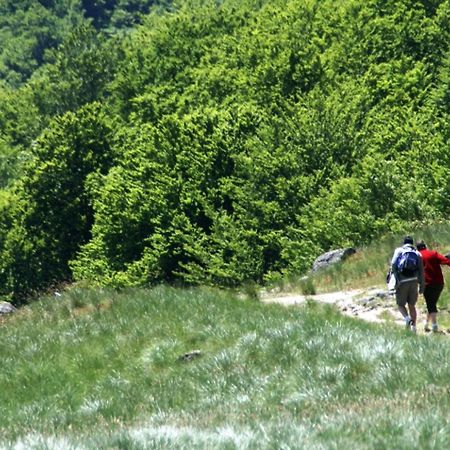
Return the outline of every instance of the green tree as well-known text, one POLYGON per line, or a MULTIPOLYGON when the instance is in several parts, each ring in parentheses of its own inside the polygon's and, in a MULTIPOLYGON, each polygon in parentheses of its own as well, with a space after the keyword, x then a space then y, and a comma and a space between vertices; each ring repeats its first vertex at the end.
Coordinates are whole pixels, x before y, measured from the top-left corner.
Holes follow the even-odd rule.
POLYGON ((72 276, 118 285, 170 282, 220 284, 232 287, 250 280, 263 282, 291 272, 305 272, 318 253, 339 245, 359 245, 388 230, 399 230, 408 224, 445 218, 449 210, 449 186, 444 172, 448 165, 448 79, 449 0, 356 1, 306 0, 193 0, 176 2, 168 14, 153 10, 132 33, 114 33, 114 22, 125 10, 132 15, 148 5, 143 2, 95 2, 89 5, 98 9, 98 27, 110 27, 103 35, 93 26, 84 26, 62 39, 60 49, 46 52, 46 62, 20 90, 2 89, 0 96, 6 101, 0 108, 3 173, 12 173, 7 162, 31 153, 33 160, 9 177, 24 176, 8 186, 0 249, 2 282, 8 292, 26 292, 72 276), (103 160, 99 148, 107 149, 103 160))
POLYGON ((81 244, 89 240, 93 218, 91 200, 86 184, 90 173, 106 173, 113 160, 110 148, 110 137, 111 131, 106 118, 97 105, 92 105, 80 110, 76 116, 70 113, 52 122, 47 130, 37 140, 33 149, 33 160, 29 162, 25 170, 25 174, 14 187, 16 201, 12 206, 12 225, 3 243, 3 258, 1 263, 2 289, 13 293, 17 302, 35 290, 71 278, 68 262, 77 251, 81 244))
POLYGON ((52 53, 53 63, 46 66, 30 83, 34 98, 34 102, 42 116, 53 116, 62 114, 68 111, 73 111, 86 104, 103 98, 106 94, 106 85, 113 77, 120 53, 120 47, 114 39, 107 40, 104 36, 100 35, 89 25, 82 25, 71 33, 64 41, 57 50, 52 53))
POLYGON ((16 1, 0 0, 0 40, 2 44, 0 51, 0 78, 7 81, 11 85, 17 87, 30 78, 34 71, 45 62, 45 52, 49 49, 57 47, 67 32, 74 26, 84 20, 76 1, 64 0, 57 2, 42 2, 35 0, 20 0, 16 1))

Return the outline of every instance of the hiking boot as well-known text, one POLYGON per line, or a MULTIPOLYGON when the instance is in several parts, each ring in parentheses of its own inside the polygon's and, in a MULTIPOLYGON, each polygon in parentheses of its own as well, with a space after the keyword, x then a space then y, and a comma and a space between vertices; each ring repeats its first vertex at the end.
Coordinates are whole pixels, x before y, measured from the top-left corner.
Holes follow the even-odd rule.
POLYGON ((414 324, 413 320, 409 318, 410 319, 406 319, 405 322, 406 329, 410 329, 414 324))
POLYGON ((428 323, 424 323, 424 332, 429 333, 427 332, 431 332, 431 328, 429 327, 428 323))

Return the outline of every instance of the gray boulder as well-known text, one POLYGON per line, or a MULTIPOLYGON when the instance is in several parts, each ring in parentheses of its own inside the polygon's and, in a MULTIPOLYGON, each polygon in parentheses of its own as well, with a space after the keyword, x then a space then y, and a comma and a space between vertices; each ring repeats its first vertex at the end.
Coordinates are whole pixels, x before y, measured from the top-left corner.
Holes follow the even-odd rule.
POLYGON ((356 253, 356 250, 353 248, 345 248, 341 249, 332 250, 321 255, 313 262, 312 273, 330 266, 331 265, 344 260, 348 257, 356 253))
POLYGON ((0 314, 8 314, 13 312, 17 310, 16 309, 11 303, 7 302, 0 302, 0 314))

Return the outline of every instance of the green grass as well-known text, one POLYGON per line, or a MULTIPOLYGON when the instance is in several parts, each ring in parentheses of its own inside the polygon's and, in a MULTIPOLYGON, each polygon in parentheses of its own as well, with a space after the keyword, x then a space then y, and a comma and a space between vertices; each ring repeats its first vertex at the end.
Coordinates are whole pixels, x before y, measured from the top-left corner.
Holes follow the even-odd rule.
POLYGON ((232 293, 204 289, 180 290, 160 287, 152 290, 131 290, 120 293, 106 290, 69 289, 62 297, 43 299, 4 319, 1 325, 0 414, 0 448, 53 449, 301 449, 445 449, 450 441, 450 375, 449 371, 450 341, 446 336, 415 336, 396 326, 371 325, 341 316, 334 308, 309 302, 305 306, 287 308, 259 303, 254 298, 240 299, 232 293), (180 355, 198 349, 201 355, 189 361, 180 360, 180 355))

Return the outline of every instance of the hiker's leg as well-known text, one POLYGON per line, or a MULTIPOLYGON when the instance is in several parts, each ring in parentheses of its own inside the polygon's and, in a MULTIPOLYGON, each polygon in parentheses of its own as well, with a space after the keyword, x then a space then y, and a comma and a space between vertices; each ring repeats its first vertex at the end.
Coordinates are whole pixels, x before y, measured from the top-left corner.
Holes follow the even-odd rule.
POLYGON ((415 305, 416 304, 410 304, 408 305, 409 313, 410 317, 414 325, 415 323, 416 325, 417 315, 417 311, 415 305))
POLYGON ((403 318, 404 318, 408 317, 408 313, 407 308, 403 305, 398 305, 398 309, 401 314, 402 314, 403 318))
POLYGON ((429 320, 431 320, 432 328, 435 332, 437 329, 437 303, 442 291, 444 286, 441 284, 430 285, 426 287, 427 295, 426 300, 428 315, 429 320))
POLYGON ((416 305, 418 298, 418 283, 413 281, 413 282, 408 283, 408 294, 407 294, 409 314, 412 322, 411 327, 412 331, 416 331, 417 314, 416 305))
POLYGON ((405 321, 405 322, 409 323, 409 322, 410 316, 409 318, 408 312, 406 308, 407 300, 407 295, 408 293, 406 284, 399 284, 396 289, 396 301, 398 308, 398 309, 405 321))
POLYGON ((429 331, 428 324, 429 323, 431 319, 430 314, 429 307, 430 289, 429 291, 430 285, 426 285, 424 290, 423 294, 427 309, 427 312, 426 317, 424 321, 424 327, 425 331, 429 331))

